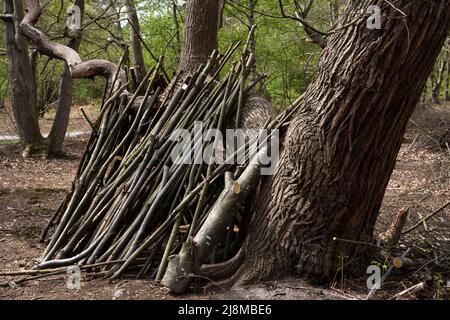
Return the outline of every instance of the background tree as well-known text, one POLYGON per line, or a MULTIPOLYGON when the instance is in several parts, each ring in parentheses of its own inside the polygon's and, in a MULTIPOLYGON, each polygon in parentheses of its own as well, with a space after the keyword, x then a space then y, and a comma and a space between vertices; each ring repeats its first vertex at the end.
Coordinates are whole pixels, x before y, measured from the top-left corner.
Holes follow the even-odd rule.
POLYGON ((18 24, 23 18, 23 10, 22 1, 18 0, 5 0, 5 12, 2 18, 5 23, 5 37, 8 62, 8 74, 10 86, 12 107, 16 121, 21 141, 25 148, 24 155, 29 154, 33 148, 42 148, 43 140, 40 131, 37 116, 37 93, 30 61, 27 42, 17 29, 18 24))
POLYGON ((442 53, 442 55, 440 59, 439 58, 431 75, 432 92, 431 93, 432 102, 439 105, 440 101, 441 93, 443 88, 447 66, 447 55, 446 53, 442 53))
POLYGON ((184 73, 191 73, 195 72, 199 65, 206 62, 210 54, 218 47, 219 1, 215 0, 190 0, 188 3, 185 16, 184 38, 180 61, 179 69, 184 73))
MULTIPOLYGON (((275 175, 262 180, 252 207, 245 208, 251 220, 243 246, 234 258, 219 265, 206 267, 213 276, 216 270, 229 283, 243 283, 296 273, 314 280, 330 279, 342 264, 355 271, 374 240, 373 231, 387 184, 392 173, 405 130, 450 29, 450 0, 420 2, 413 6, 406 0, 399 0, 394 3, 373 0, 366 2, 352 1, 338 27, 327 34, 328 38, 314 77, 307 89, 290 107, 290 117, 283 128, 281 157, 275 175), (382 28, 373 30, 367 27, 368 9, 371 4, 382 7, 382 28)), ((216 47, 219 10, 216 1, 189 0, 186 8, 184 41, 180 65, 181 72, 192 74, 216 47)), ((113 74, 120 73, 120 85, 126 82, 125 71, 110 61, 102 60, 83 61, 77 52, 66 46, 56 44, 35 27, 41 12, 36 0, 27 0, 28 12, 20 25, 21 30, 41 53, 65 61, 69 66, 72 77, 91 77, 102 74, 111 83, 113 74)), ((103 168, 97 177, 96 167, 87 171, 93 182, 87 190, 81 190, 79 184, 74 184, 74 195, 68 207, 76 206, 76 214, 82 215, 91 198, 101 189, 100 182, 110 163, 99 163, 94 156, 97 165, 103 168), (82 197, 81 205, 77 200, 78 195, 82 197)), ((64 225, 52 239, 46 258, 52 257, 55 252, 62 248, 55 259, 64 258, 82 239, 92 239, 80 233, 65 246, 61 245, 67 235, 62 233, 75 225, 64 225)), ((124 179, 121 175, 107 190, 98 194, 103 204, 111 204, 112 211, 105 212, 102 206, 95 204, 91 217, 95 219, 97 209, 116 217, 109 237, 116 238, 117 226, 122 216, 115 211, 117 198, 101 198, 106 193, 112 195, 124 179)), ((242 118, 244 123, 250 119, 261 125, 269 118, 266 104, 248 98, 242 118)), ((279 1, 281 11, 270 19, 291 20, 313 30, 318 28, 298 17, 289 15, 279 1)), ((133 252, 149 225, 143 223, 126 252, 133 252)), ((99 237, 88 246, 95 250, 90 259, 96 259, 97 241, 103 245, 109 241, 99 237)), ((63 220, 76 224, 79 218, 68 209, 63 220)), ((117 155, 106 152, 108 144, 99 146, 110 162, 117 155)), ((151 218, 147 202, 139 211, 151 218)), ((196 246, 189 234, 186 243, 196 246)), ((47 264, 69 263, 65 259, 47 264)), ((242 194, 247 195, 253 190, 249 186, 242 194)), ((128 211, 128 202, 119 205, 128 211)), ((80 230, 89 229, 90 225, 83 225, 80 230)), ((124 113, 119 118, 128 118, 128 114, 124 113)), ((197 208, 205 209, 200 201, 197 208)), ((128 265, 123 264, 117 274, 128 265)), ((147 142, 152 147, 151 135, 147 142)), ((160 170, 162 184, 164 172, 160 170)))
MULTIPOLYGON (((20 64, 28 75, 23 78, 23 84, 19 80, 23 77, 18 77, 13 74, 23 72, 15 68, 8 75, 15 79, 16 87, 24 87, 22 94, 18 94, 19 99, 27 96, 26 92, 28 88, 34 87, 36 98, 26 99, 27 103, 18 103, 12 94, 11 101, 18 130, 22 143, 27 147, 24 155, 28 155, 34 152, 53 155, 60 155, 68 125, 73 95, 76 101, 83 100, 92 95, 99 97, 103 91, 101 83, 96 84, 91 81, 77 82, 73 91, 73 81, 69 73, 69 69, 57 61, 52 61, 45 56, 39 56, 38 51, 33 51, 30 62, 20 64), (56 108, 56 113, 48 138, 43 139, 39 131, 38 120, 51 110, 54 104, 56 108), (33 109, 29 109, 29 104, 37 104, 33 109), (60 74, 59 89, 56 85, 60 74), (28 112, 15 111, 22 108, 28 112), (37 138, 29 138, 33 135, 37 138)), ((115 35, 115 23, 111 23, 111 5, 100 6, 97 0, 88 9, 88 21, 82 25, 82 30, 69 30, 66 25, 67 17, 66 12, 70 5, 77 5, 81 10, 82 23, 85 6, 83 0, 76 0, 72 2, 63 2, 59 3, 51 2, 46 3, 46 10, 51 14, 40 21, 41 26, 51 38, 64 42, 68 38, 66 45, 76 51, 81 47, 82 55, 101 57, 102 55, 112 60, 118 60, 123 51, 123 43, 106 40, 108 36, 115 35), (87 35, 84 40, 84 46, 81 46, 81 36, 84 29, 88 30, 87 35), (112 50, 105 51, 105 47, 112 47, 112 50), (60 31, 65 30, 63 35, 60 31)), ((21 55, 28 55, 28 49, 20 51, 18 55, 12 55, 16 59, 21 55)), ((9 59, 10 63, 14 63, 14 59, 9 59)))
MULTIPOLYGON (((73 87, 73 81, 70 72, 69 66, 65 63, 63 72, 60 80, 58 96, 58 104, 56 113, 48 139, 49 149, 49 153, 53 155, 59 155, 63 153, 63 144, 69 122, 70 110, 72 105, 73 87)), ((66 25, 66 35, 69 39, 66 45, 78 52, 82 37, 82 29, 78 30, 74 28, 70 29, 66 25)), ((72 4, 80 9, 80 21, 82 26, 84 15, 84 0, 74 0, 72 4)))

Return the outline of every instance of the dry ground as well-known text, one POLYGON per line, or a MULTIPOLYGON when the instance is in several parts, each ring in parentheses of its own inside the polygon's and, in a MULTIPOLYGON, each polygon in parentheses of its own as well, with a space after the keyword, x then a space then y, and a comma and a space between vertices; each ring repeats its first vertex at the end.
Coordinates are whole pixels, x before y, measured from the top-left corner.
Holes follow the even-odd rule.
MULTIPOLYGON (((37 241, 42 228, 69 189, 87 138, 68 139, 65 146, 68 154, 65 158, 49 160, 38 158, 22 160, 18 146, 9 144, 0 144, 0 271, 8 271, 32 268, 42 252, 43 248, 37 241)), ((335 283, 326 287, 312 287, 301 280, 293 278, 237 289, 227 293, 219 289, 210 292, 179 297, 172 296, 162 287, 150 280, 128 280, 111 283, 102 279, 84 279, 81 290, 68 290, 65 285, 65 276, 45 278, 7 287, 1 287, 10 278, 0 277, 0 294, 0 299, 172 299, 176 298, 217 299, 342 299, 363 298, 367 293, 364 274, 358 279, 341 278, 337 275, 335 283)), ((419 107, 413 118, 414 122, 408 130, 398 160, 396 168, 388 187, 376 230, 384 230, 400 209, 409 206, 413 206, 409 225, 450 199, 450 151, 444 147, 438 148, 435 140, 447 123, 450 124, 450 105, 419 107)), ((379 297, 388 298, 406 286, 414 283, 414 279, 404 282, 394 281, 386 284, 379 297)), ((72 118, 72 131, 88 127, 75 108, 72 118)), ((0 134, 11 134, 5 114, 0 109, 0 134)), ((432 218, 439 222, 448 218, 450 209, 432 218)), ((431 288, 427 297, 432 297, 434 288, 431 288)))

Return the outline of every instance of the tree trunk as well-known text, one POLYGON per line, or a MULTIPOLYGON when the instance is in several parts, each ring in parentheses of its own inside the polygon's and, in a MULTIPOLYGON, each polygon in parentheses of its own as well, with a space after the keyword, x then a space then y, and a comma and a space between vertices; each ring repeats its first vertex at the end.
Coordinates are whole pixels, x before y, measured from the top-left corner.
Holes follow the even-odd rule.
POLYGON ((218 35, 217 37, 218 23, 219 1, 215 0, 188 0, 185 17, 184 38, 181 58, 180 63, 180 70, 185 73, 191 73, 195 72, 199 65, 206 63, 209 56, 218 46, 218 35))
POLYGON ((16 28, 19 22, 23 17, 23 10, 22 1, 18 0, 5 0, 5 14, 13 14, 14 16, 9 19, 5 19, 5 36, 8 60, 8 73, 11 92, 11 99, 14 115, 17 125, 21 142, 27 148, 26 156, 34 147, 41 147, 43 142, 39 127, 37 116, 37 93, 28 52, 28 47, 25 39, 16 28))
MULTIPOLYGON (((308 26, 300 23, 303 27, 306 34, 311 41, 312 42, 316 44, 323 49, 327 46, 327 41, 322 34, 314 30, 308 26)), ((305 6, 304 10, 302 12, 298 7, 295 13, 296 17, 302 19, 302 20, 306 20, 314 3, 314 1, 313 0, 309 0, 305 6)), ((333 8, 333 4, 330 4, 330 7, 333 8)), ((334 19, 331 15, 330 20, 334 19)))
MULTIPOLYGON (((356 268, 367 247, 338 240, 372 242, 374 228, 386 187, 390 178, 408 121, 419 99, 425 83, 450 28, 450 0, 422 1, 411 6, 409 0, 395 1, 395 6, 407 14, 406 18, 396 19, 399 13, 390 6, 383 6, 383 30, 370 30, 366 28, 366 17, 332 35, 321 58, 315 79, 299 101, 299 108, 284 136, 283 148, 275 175, 264 181, 255 206, 248 236, 239 254, 232 262, 244 261, 228 282, 240 284, 293 272, 317 280, 330 279, 343 263, 347 271, 356 268)), ((381 1, 362 1, 349 12, 352 18, 360 10, 366 11, 368 5, 384 3, 381 1)))
POLYGON ((450 101, 450 51, 447 51, 446 53, 447 69, 446 67, 445 78, 445 99, 446 101, 450 101))
POLYGON ((428 86, 429 86, 428 84, 429 80, 427 80, 425 85, 424 88, 422 95, 421 101, 424 102, 426 102, 428 95, 428 86))
POLYGON ((446 67, 446 63, 445 59, 442 59, 439 64, 439 67, 432 78, 434 81, 433 80, 432 97, 432 102, 436 104, 440 104, 440 98, 442 83, 444 79, 444 74, 446 67))
MULTIPOLYGON (((73 80, 68 65, 65 63, 64 69, 60 79, 57 110, 53 124, 48 138, 49 148, 49 153, 53 155, 61 155, 63 152, 63 145, 69 122, 70 110, 72 103, 72 92, 73 80)), ((70 40, 68 41, 67 46, 77 51, 81 42, 82 34, 82 30, 75 31, 69 31, 70 40)), ((76 0, 72 3, 80 8, 81 22, 83 21, 84 7, 84 0, 76 0)))
POLYGON ((173 20, 175 27, 175 35, 177 43, 176 50, 177 54, 180 55, 181 53, 181 36, 179 20, 178 16, 179 8, 178 10, 178 5, 176 0, 172 0, 172 12, 173 20))
MULTIPOLYGON (((253 26, 257 25, 254 11, 256 8, 258 0, 248 0, 248 8, 250 9, 247 15, 248 25, 250 31, 253 26)), ((254 90, 260 95, 269 101, 271 99, 269 91, 267 89, 264 81, 261 81, 254 90)), ((256 48, 256 37, 255 32, 250 34, 249 40, 249 44, 248 48, 249 52, 253 54, 257 61, 256 48)), ((249 78, 252 82, 262 76, 258 71, 255 66, 251 71, 249 78)))
POLYGON ((130 25, 130 39, 132 50, 132 62, 136 70, 135 74, 137 83, 141 83, 146 73, 146 69, 142 50, 140 38, 140 28, 139 21, 135 5, 132 0, 124 0, 126 10, 128 13, 128 18, 130 25))

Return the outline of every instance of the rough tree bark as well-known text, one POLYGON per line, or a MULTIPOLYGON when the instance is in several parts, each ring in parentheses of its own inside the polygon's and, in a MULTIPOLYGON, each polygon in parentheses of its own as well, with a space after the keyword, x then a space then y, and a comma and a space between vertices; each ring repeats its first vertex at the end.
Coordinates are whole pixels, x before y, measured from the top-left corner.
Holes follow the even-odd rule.
POLYGON ((34 148, 40 148, 43 144, 43 139, 40 132, 37 116, 37 93, 31 66, 26 39, 22 36, 17 28, 18 24, 23 18, 23 10, 22 1, 18 0, 5 0, 5 36, 8 60, 8 73, 11 92, 11 99, 14 115, 17 125, 21 142, 25 147, 25 157, 34 148))
MULTIPOLYGON (((299 108, 284 136, 284 143, 276 174, 264 181, 256 203, 248 236, 240 252, 236 257, 220 267, 235 272, 227 279, 228 283, 241 284, 289 273, 301 274, 312 280, 322 280, 331 278, 342 263, 357 262, 367 247, 338 240, 373 242, 373 229, 387 185, 395 164, 407 123, 415 107, 450 27, 450 0, 420 1, 411 6, 409 0, 399 0, 394 4, 407 15, 403 18, 399 17, 399 12, 390 6, 383 6, 384 1, 361 1, 349 12, 351 16, 373 4, 383 7, 383 30, 370 30, 366 28, 366 19, 361 19, 332 36, 321 58, 315 79, 299 101, 299 108)), ((358 263, 353 263, 345 269, 352 270, 358 263)))
MULTIPOLYGON (((63 144, 68 126, 69 122, 70 110, 72 102, 72 92, 73 80, 71 76, 69 67, 66 63, 61 77, 59 87, 57 112, 48 138, 49 150, 49 154, 56 155, 61 155, 63 152, 63 144)), ((67 30, 67 35, 70 39, 66 45, 77 52, 81 42, 82 34, 82 30, 67 30)), ((81 16, 80 18, 82 23, 84 12, 84 0, 74 0, 72 5, 79 6, 81 16)))
POLYGON ((215 0, 188 0, 185 17, 184 38, 179 70, 187 74, 195 72, 199 65, 205 63, 209 56, 218 45, 218 31, 219 1, 215 0))

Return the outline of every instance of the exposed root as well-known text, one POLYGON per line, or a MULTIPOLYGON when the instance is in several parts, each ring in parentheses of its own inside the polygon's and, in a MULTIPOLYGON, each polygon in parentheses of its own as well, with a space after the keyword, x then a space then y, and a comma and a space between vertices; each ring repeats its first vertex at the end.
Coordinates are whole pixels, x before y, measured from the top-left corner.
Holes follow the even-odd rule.
POLYGON ((201 271, 202 276, 206 277, 215 281, 220 281, 229 277, 236 273, 245 260, 240 250, 233 258, 227 261, 220 263, 202 266, 201 271))
POLYGON ((23 150, 21 154, 23 158, 29 158, 35 156, 39 156, 44 158, 48 158, 49 156, 49 149, 48 145, 44 142, 40 143, 32 144, 25 145, 23 150))
POLYGON ((227 288, 238 287, 247 285, 267 280, 271 280, 277 276, 277 265, 276 258, 273 256, 270 257, 266 256, 265 257, 257 256, 247 257, 245 254, 240 252, 239 259, 243 259, 238 268, 232 275, 217 283, 222 287, 227 288))

